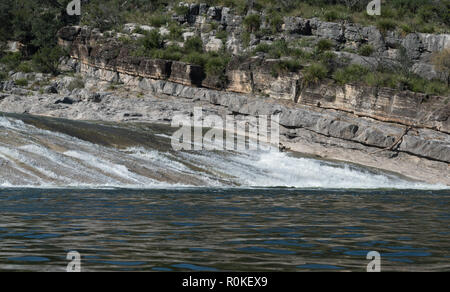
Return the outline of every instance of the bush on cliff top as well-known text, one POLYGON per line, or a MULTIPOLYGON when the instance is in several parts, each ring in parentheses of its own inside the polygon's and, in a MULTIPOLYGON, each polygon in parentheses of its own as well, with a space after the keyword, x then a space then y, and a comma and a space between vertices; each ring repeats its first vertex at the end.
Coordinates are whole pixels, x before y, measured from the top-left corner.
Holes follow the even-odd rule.
POLYGON ((449 94, 449 88, 446 83, 438 80, 427 80, 411 73, 405 74, 400 71, 372 71, 360 65, 353 64, 340 69, 333 73, 332 77, 338 84, 343 85, 351 83, 362 84, 375 87, 387 87, 402 90, 409 90, 415 92, 419 92, 428 94, 441 95, 449 94))
POLYGON ((308 86, 314 84, 315 84, 326 78, 328 74, 328 69, 323 64, 319 63, 313 63, 305 69, 303 74, 304 76, 303 83, 304 81, 304 86, 308 86))

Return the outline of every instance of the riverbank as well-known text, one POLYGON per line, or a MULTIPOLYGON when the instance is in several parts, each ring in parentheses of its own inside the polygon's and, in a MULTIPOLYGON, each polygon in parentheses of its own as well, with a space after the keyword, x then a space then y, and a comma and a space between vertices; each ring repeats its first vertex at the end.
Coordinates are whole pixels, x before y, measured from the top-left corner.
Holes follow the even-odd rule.
POLYGON ((448 134, 428 129, 411 129, 404 135, 406 127, 398 124, 382 122, 373 119, 335 110, 315 108, 284 101, 186 86, 166 81, 130 77, 125 82, 112 88, 110 82, 102 81, 92 72, 84 71, 85 81, 85 88, 69 91, 66 85, 78 77, 60 77, 53 80, 59 93, 43 93, 21 88, 14 88, 0 96, 0 108, 2 112, 21 113, 78 120, 122 122, 147 122, 170 123, 175 115, 191 115, 195 107, 202 107, 205 114, 232 115, 238 119, 245 119, 250 116, 261 115, 280 114, 280 141, 286 149, 326 159, 349 162, 399 174, 410 179, 435 184, 450 185, 449 172, 449 149, 448 134), (400 138, 401 142, 388 150, 400 138))

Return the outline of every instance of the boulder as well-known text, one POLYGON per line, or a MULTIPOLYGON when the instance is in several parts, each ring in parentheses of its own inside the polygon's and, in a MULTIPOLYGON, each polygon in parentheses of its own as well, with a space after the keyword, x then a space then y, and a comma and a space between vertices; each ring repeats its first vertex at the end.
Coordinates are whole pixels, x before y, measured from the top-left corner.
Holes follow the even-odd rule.
POLYGON ((222 17, 222 7, 210 7, 207 12, 207 16, 206 14, 208 20, 221 21, 222 17))
POLYGON ((366 42, 374 48, 376 52, 382 52, 386 50, 386 46, 383 35, 381 33, 375 26, 370 26, 368 27, 363 27, 362 30, 362 34, 364 38, 365 42, 366 42))
POLYGON ((241 40, 233 33, 228 39, 225 45, 227 50, 234 55, 239 55, 244 49, 241 40))
POLYGON ((188 41, 187 40, 196 36, 195 32, 184 32, 182 35, 182 36, 184 40, 184 41, 188 41))
POLYGON ((309 20, 298 17, 285 17, 284 20, 283 30, 290 34, 311 35, 312 32, 309 20))
POLYGON ((316 21, 316 28, 312 30, 312 34, 313 34, 322 38, 324 38, 334 40, 337 42, 343 42, 344 40, 344 30, 342 25, 337 23, 328 22, 316 21))
POLYGON ((430 64, 424 63, 418 62, 420 63, 415 63, 412 67, 412 72, 422 77, 423 78, 430 80, 435 79, 439 79, 443 81, 447 81, 447 77, 445 73, 443 73, 436 71, 434 66, 430 64))
POLYGON ((208 52, 217 52, 222 50, 224 46, 223 41, 214 37, 213 37, 206 43, 205 48, 205 50, 208 52))
POLYGON ((410 34, 409 34, 404 38, 402 42, 402 46, 406 49, 408 57, 412 59, 413 60, 418 60, 421 56, 421 55, 424 51, 424 47, 422 42, 418 34, 416 33, 412 33, 410 34))

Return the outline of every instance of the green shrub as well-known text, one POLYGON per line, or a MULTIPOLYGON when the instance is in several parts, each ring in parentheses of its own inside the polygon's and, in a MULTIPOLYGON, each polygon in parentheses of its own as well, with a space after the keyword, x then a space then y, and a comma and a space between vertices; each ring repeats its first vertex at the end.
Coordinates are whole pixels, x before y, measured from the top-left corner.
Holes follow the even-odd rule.
POLYGON ((363 56, 369 56, 373 54, 374 53, 374 49, 373 46, 367 44, 362 46, 361 46, 358 51, 359 54, 363 56))
POLYGON ((328 70, 323 64, 319 63, 314 63, 304 69, 304 85, 308 86, 308 85, 317 83, 326 78, 328 74, 328 70))
POLYGON ((144 35, 148 33, 149 32, 143 29, 139 26, 133 30, 132 33, 140 34, 144 35))
POLYGON ((229 58, 220 56, 213 56, 208 59, 205 66, 205 71, 208 77, 209 76, 220 76, 224 74, 229 61, 229 58))
POLYGON ((256 53, 260 52, 267 53, 272 58, 278 58, 286 56, 290 56, 293 51, 289 48, 287 43, 283 40, 279 40, 269 44, 264 43, 257 45, 254 51, 254 53, 256 53))
POLYGON ((158 30, 153 30, 147 33, 146 33, 145 37, 140 39, 139 41, 140 45, 144 47, 147 50, 159 49, 163 48, 163 40, 158 30))
POLYGON ((22 57, 21 53, 7 53, 0 59, 0 63, 4 64, 6 66, 6 70, 9 71, 14 71, 19 66, 22 61, 22 57))
POLYGON ((428 94, 439 95, 448 95, 450 91, 449 92, 449 87, 444 82, 437 80, 433 80, 428 82, 427 83, 424 92, 428 94))
POLYGON ((182 35, 183 31, 181 27, 177 24, 175 23, 171 23, 169 27, 169 38, 172 40, 182 40, 182 35))
POLYGON ((327 21, 334 21, 339 19, 340 18, 338 12, 334 10, 332 10, 325 12, 324 17, 324 19, 327 21))
POLYGON ((17 79, 16 81, 15 79, 15 84, 18 86, 24 87, 28 85, 28 80, 26 79, 17 79))
POLYGON ((337 81, 339 84, 343 85, 349 83, 358 82, 362 81, 365 77, 370 71, 369 69, 360 65, 353 64, 341 69, 337 70, 333 75, 333 79, 337 81))
POLYGON ((377 72, 370 72, 365 76, 363 76, 363 81, 368 85, 374 87, 378 87, 382 85, 383 83, 381 76, 380 76, 381 74, 377 72))
POLYGON ((241 34, 241 39, 242 43, 245 48, 249 47, 251 38, 251 34, 249 32, 245 31, 241 34))
POLYGON ((396 22, 390 19, 382 19, 378 21, 377 24, 376 23, 378 29, 383 32, 387 32, 387 31, 395 29, 397 25, 396 22))
POLYGON ((256 14, 253 14, 246 16, 243 22, 245 29, 246 27, 247 32, 253 33, 259 30, 261 25, 261 19, 260 15, 256 14))
POLYGON ((182 58, 184 54, 181 48, 177 45, 172 45, 168 47, 163 49, 156 49, 151 51, 150 53, 150 57, 152 58, 169 60, 178 61, 182 58))
POLYGON ((59 62, 60 58, 66 54, 59 46, 51 48, 49 47, 43 47, 34 55, 32 60, 34 68, 38 71, 44 73, 50 73, 56 76, 59 72, 58 70, 59 62))
POLYGON ((81 78, 82 77, 77 77, 77 78, 70 82, 67 88, 69 91, 73 91, 75 89, 81 89, 85 87, 85 83, 84 82, 81 78))
POLYGON ((16 70, 19 72, 29 73, 33 72, 32 64, 28 61, 24 61, 17 66, 16 70))
POLYGON ((150 25, 158 28, 163 26, 167 24, 169 21, 169 19, 167 15, 161 14, 156 14, 158 15, 153 15, 149 17, 149 21, 150 25))
POLYGON ((202 52, 203 50, 203 43, 202 39, 198 36, 195 36, 190 38, 185 42, 184 47, 187 52, 202 52))
POLYGON ((270 19, 270 23, 272 31, 272 33, 277 33, 281 31, 282 26, 284 23, 284 21, 282 17, 278 14, 274 14, 270 19))
POLYGON ((181 5, 179 5, 174 8, 175 13, 180 16, 187 16, 189 12, 189 7, 187 6, 181 5))
POLYGON ((134 43, 134 41, 128 36, 120 36, 118 39, 119 42, 124 45, 129 45, 134 43))
POLYGON ((408 34, 414 32, 414 30, 410 25, 406 24, 402 24, 401 23, 400 28, 404 34, 408 34))
POLYGON ((336 59, 336 55, 333 52, 329 51, 325 51, 317 55, 316 59, 321 61, 322 63, 326 64, 330 64, 336 59))
POLYGON ((274 64, 272 67, 272 76, 277 77, 288 72, 297 72, 302 67, 299 61, 297 60, 283 60, 274 64))
POLYGON ((227 56, 220 56, 210 55, 209 58, 206 63, 205 68, 205 72, 207 77, 213 79, 215 79, 217 84, 221 84, 218 86, 223 86, 225 85, 227 81, 226 72, 226 68, 230 60, 231 59, 227 56))
POLYGON ((269 52, 271 49, 271 45, 266 43, 261 43, 257 45, 254 50, 254 53, 259 53, 257 52, 265 53, 269 53, 269 52))
POLYGON ((0 71, 0 81, 6 80, 8 78, 8 74, 5 72, 0 71))
POLYGON ((225 43, 226 42, 228 38, 228 34, 226 30, 221 30, 217 32, 216 37, 221 40, 225 43))
POLYGON ((323 52, 329 50, 334 47, 334 46, 333 42, 327 39, 320 39, 316 45, 316 49, 319 51, 317 52, 323 52))
POLYGON ((204 66, 207 62, 207 58, 202 52, 194 51, 184 56, 183 56, 181 60, 184 62, 201 66, 204 66))
POLYGON ((202 39, 198 36, 196 36, 189 38, 184 44, 184 48, 186 52, 203 52, 203 43, 202 39))

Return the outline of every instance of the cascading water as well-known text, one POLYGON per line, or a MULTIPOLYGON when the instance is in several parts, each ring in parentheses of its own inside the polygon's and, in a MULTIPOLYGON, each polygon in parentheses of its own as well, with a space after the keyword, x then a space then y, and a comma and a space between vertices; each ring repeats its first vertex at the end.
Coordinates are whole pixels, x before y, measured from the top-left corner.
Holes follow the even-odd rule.
POLYGON ((382 271, 445 271, 450 269, 448 255, 449 239, 448 232, 450 195, 447 187, 412 182, 394 175, 349 164, 318 160, 290 153, 255 151, 174 151, 171 146, 171 136, 175 129, 159 124, 81 122, 24 115, 0 114, 0 270, 35 271, 65 271, 67 265, 66 256, 68 251, 78 251, 82 257, 82 271, 119 271, 123 270, 146 271, 289 271, 322 270, 364 271, 367 265, 366 254, 371 251, 378 251, 383 255, 382 271))
POLYGON ((407 181, 393 175, 365 169, 347 164, 322 161, 310 158, 298 157, 287 153, 255 151, 240 152, 204 151, 178 152, 170 149, 170 134, 174 129, 160 125, 100 124, 15 115, 0 116, 0 187, 72 187, 89 188, 112 187, 158 188, 194 186, 217 187, 284 187, 307 188, 359 188, 366 189, 385 188, 436 189, 445 187, 407 181))

